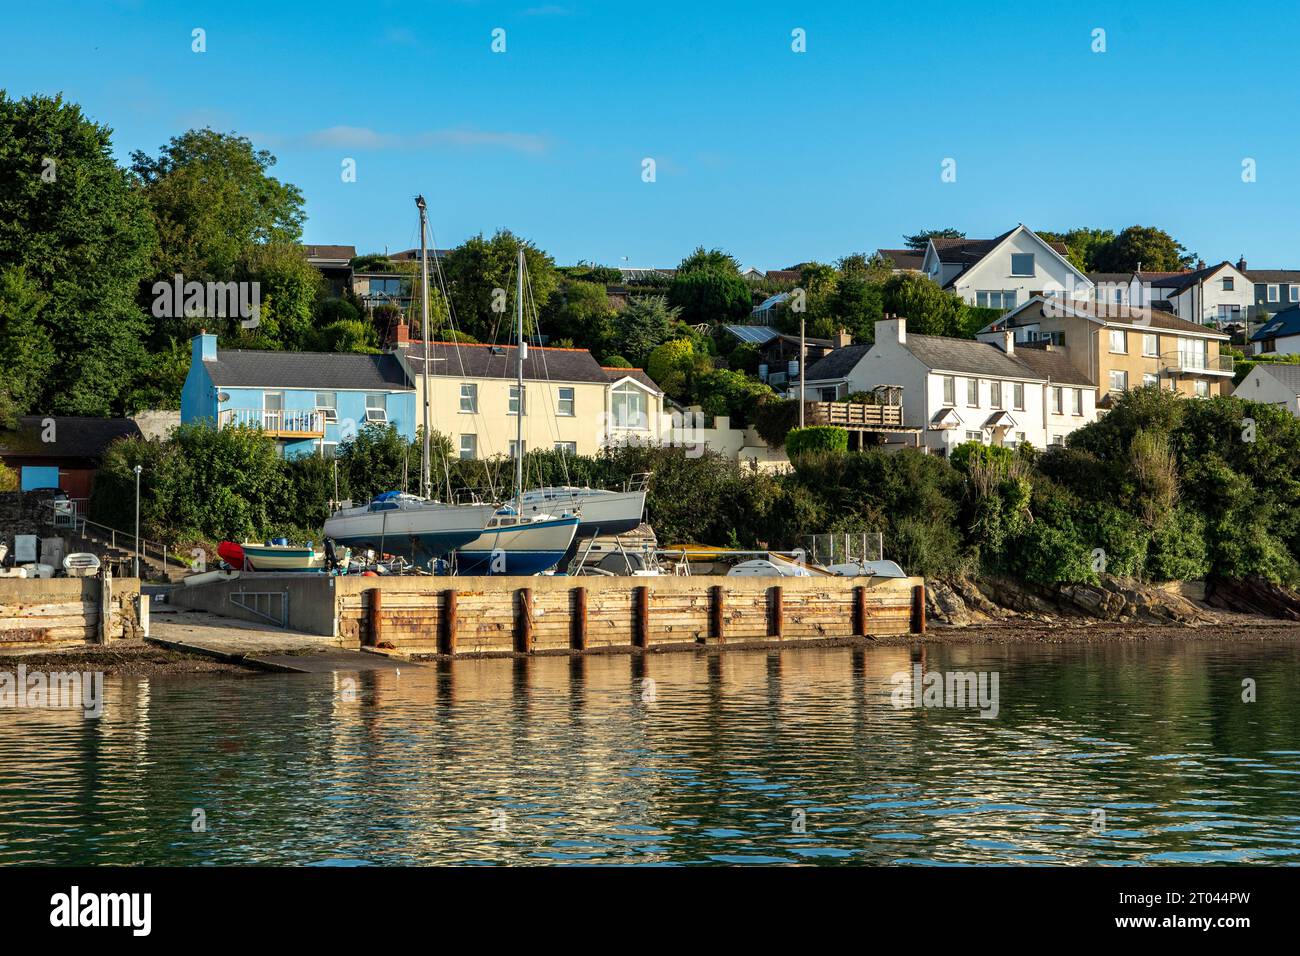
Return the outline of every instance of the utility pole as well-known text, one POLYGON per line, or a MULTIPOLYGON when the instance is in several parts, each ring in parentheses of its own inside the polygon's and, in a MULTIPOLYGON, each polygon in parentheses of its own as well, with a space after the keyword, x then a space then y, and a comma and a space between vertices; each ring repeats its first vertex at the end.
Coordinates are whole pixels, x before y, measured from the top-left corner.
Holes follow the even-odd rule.
POLYGON ((143 466, 137 465, 133 467, 136 480, 135 486, 136 496, 135 519, 134 565, 134 577, 139 579, 140 575, 139 563, 140 555, 140 539, 139 535, 140 521, 140 480, 143 466))
POLYGON ((428 499, 431 495, 431 449, 429 365, 431 358, 431 349, 428 324, 429 319, 427 251, 426 243, 427 229, 427 209, 424 197, 418 194, 415 201, 420 214, 421 305, 422 309, 422 344, 423 440, 421 474, 421 498, 428 499))
POLYGON ((805 333, 806 319, 805 314, 801 311, 800 322, 800 329, 799 366, 799 428, 805 427, 805 409, 804 405, 805 397, 805 364, 806 352, 805 333))

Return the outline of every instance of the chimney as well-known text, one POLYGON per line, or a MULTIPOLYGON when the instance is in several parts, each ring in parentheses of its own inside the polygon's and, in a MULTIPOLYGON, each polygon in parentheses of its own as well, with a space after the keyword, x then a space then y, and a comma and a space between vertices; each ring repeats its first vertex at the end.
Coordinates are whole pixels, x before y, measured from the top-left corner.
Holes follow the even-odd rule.
POLYGON ((1244 273, 1247 271, 1247 262, 1243 256, 1239 258, 1239 259, 1236 265, 1237 270, 1244 273))
POLYGON ((902 344, 906 344, 906 319, 887 313, 885 318, 875 323, 875 342, 893 341, 902 344))
POLYGON ((833 348, 838 349, 846 347, 852 343, 852 337, 845 329, 841 328, 833 338, 833 348))
POLYGON ((1206 268, 1206 262, 1202 259, 1198 259, 1196 265, 1197 271, 1202 270, 1206 268))
POLYGON ((409 348, 410 342, 409 327, 404 321, 397 323, 394 345, 398 348, 409 348))
POLYGON ((1009 328, 1002 331, 1004 352, 1008 355, 1013 355, 1015 350, 1015 333, 1014 329, 1009 328))
POLYGON ((201 330, 199 334, 192 338, 192 361, 196 362, 209 361, 217 361, 217 336, 206 332, 206 330, 201 330))

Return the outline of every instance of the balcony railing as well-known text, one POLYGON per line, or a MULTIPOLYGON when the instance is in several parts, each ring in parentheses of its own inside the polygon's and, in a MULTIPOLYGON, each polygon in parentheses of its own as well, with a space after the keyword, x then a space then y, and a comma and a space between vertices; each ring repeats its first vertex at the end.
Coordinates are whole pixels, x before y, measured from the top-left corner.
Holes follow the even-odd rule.
POLYGON ((231 408, 222 410, 219 415, 218 427, 243 426, 260 428, 270 434, 279 436, 288 435, 321 436, 325 431, 325 420, 322 412, 318 411, 231 408))
POLYGON ((832 425, 850 428, 867 429, 874 427, 903 427, 902 407, 898 405, 867 404, 850 402, 805 402, 805 424, 814 425, 832 425))
POLYGON ((1208 356, 1201 352, 1177 351, 1163 354, 1160 358, 1163 371, 1167 374, 1194 374, 1218 376, 1232 376, 1234 372, 1234 358, 1228 355, 1208 356))

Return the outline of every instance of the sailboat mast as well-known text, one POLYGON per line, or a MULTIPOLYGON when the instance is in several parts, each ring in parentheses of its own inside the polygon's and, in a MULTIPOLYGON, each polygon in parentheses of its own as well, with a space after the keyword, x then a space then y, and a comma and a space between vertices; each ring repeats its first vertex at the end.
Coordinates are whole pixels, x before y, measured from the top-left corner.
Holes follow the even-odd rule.
POLYGON ((521 243, 518 250, 517 279, 517 315, 518 319, 517 374, 517 392, 518 396, 517 415, 516 464, 516 478, 517 512, 522 518, 523 510, 523 421, 525 412, 524 369, 527 347, 524 335, 523 272, 525 265, 524 249, 521 243))
POLYGON ((426 243, 427 229, 427 208, 423 195, 417 195, 416 204, 420 214, 420 256, 421 266, 422 350, 423 436, 421 474, 421 497, 427 499, 431 497, 431 460, 430 398, 429 367, 431 352, 428 323, 429 319, 427 249, 426 243))

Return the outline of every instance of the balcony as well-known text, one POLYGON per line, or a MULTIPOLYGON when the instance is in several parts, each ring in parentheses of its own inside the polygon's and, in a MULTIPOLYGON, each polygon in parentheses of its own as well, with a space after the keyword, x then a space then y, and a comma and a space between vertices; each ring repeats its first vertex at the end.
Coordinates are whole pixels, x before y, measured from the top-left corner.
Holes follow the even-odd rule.
POLYGON ((319 411, 277 410, 233 408, 220 411, 218 418, 218 428, 242 426, 260 428, 273 438, 322 438, 325 433, 325 415, 319 411))
POLYGON ((1207 356, 1201 352, 1176 351, 1160 355, 1161 371, 1167 375, 1192 375, 1232 377, 1234 373, 1234 357, 1225 355, 1207 356))
POLYGON ((897 430, 904 429, 901 405, 868 404, 849 402, 804 402, 805 425, 829 425, 858 430, 897 430))

